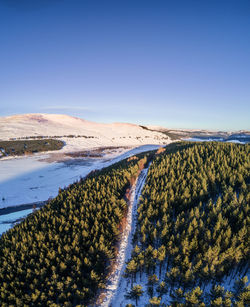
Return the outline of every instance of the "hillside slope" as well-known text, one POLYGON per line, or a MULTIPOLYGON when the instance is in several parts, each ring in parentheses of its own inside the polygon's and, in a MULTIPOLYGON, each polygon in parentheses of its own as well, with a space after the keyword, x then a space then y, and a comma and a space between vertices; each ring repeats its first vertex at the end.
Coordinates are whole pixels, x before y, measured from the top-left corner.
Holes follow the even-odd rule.
POLYGON ((200 306, 249 306, 250 288, 246 283, 249 276, 249 184, 249 145, 232 144, 215 142, 205 143, 192 143, 186 142, 168 145, 165 151, 154 160, 150 166, 137 211, 137 223, 134 228, 133 251, 125 269, 121 275, 125 277, 121 282, 114 301, 113 307, 125 306, 139 300, 138 306, 200 306))
POLYGON ((6 117, 0 117, 0 139, 4 140, 43 136, 50 137, 58 137, 64 140, 67 144, 66 149, 71 150, 82 148, 90 148, 104 146, 130 146, 148 144, 167 144, 171 141, 169 137, 157 131, 149 131, 144 129, 138 125, 133 124, 121 123, 104 124, 87 121, 79 118, 66 115, 46 114, 25 114, 6 117))

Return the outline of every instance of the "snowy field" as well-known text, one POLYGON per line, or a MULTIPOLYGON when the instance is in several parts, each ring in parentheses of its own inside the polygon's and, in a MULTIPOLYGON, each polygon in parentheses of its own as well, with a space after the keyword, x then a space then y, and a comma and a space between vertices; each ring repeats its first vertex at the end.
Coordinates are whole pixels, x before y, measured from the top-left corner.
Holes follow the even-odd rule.
MULTIPOLYGON (((60 162, 47 162, 48 155, 43 154, 34 156, 2 160, 0 160, 0 209, 13 206, 16 206, 44 201, 51 197, 55 197, 58 193, 58 188, 63 188, 83 177, 93 170, 101 169, 128 157, 141 152, 157 149, 159 145, 144 145, 130 150, 126 149, 123 149, 121 154, 121 149, 117 149, 117 151, 110 156, 110 155, 99 158, 82 158, 70 159, 60 162)), ((6 215, 2 215, 0 222, 0 234, 10 228, 6 225, 12 225, 11 223, 7 224, 5 222, 11 219, 6 215)), ((12 221, 24 216, 23 215, 23 210, 15 213, 15 217, 12 221)))

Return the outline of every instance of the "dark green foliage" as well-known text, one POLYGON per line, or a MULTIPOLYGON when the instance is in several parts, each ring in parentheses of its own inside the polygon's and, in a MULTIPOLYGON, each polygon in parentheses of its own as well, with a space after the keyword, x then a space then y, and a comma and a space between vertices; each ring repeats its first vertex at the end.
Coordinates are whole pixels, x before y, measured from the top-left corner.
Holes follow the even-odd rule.
POLYGON ((130 162, 124 161, 106 169, 91 175, 86 179, 71 185, 66 189, 60 191, 57 197, 49 202, 46 206, 29 217, 2 236, 0 240, 0 306, 68 306, 80 304, 86 304, 95 297, 97 290, 104 286, 105 279, 110 264, 115 256, 115 245, 119 237, 121 220, 126 214, 127 206, 124 195, 133 177, 137 176, 139 168, 143 161, 134 160, 130 162))
MULTIPOLYGON (((177 146, 182 149, 175 153, 163 155, 155 160, 150 168, 147 183, 143 195, 143 200, 138 210, 139 232, 140 242, 146 252, 148 247, 153 246, 154 249, 159 249, 162 244, 166 247, 166 257, 172 269, 166 274, 170 282, 174 276, 173 270, 177 268, 180 272, 174 281, 180 283, 185 287, 189 287, 197 281, 205 282, 212 278, 218 281, 235 266, 239 264, 239 269, 243 267, 249 254, 249 247, 248 243, 249 235, 249 193, 247 187, 249 176, 248 168, 249 164, 249 145, 242 146, 230 144, 209 143, 209 144, 197 144, 185 148, 185 143, 177 146)), ((148 270, 154 267, 153 263, 148 270)))
POLYGON ((161 297, 152 297, 149 301, 150 304, 148 305, 151 307, 155 307, 160 306, 161 302, 161 297))
POLYGON ((72 135, 46 135, 48 136, 43 135, 31 136, 22 137, 14 138, 10 138, 11 141, 20 140, 27 139, 25 140, 34 139, 47 139, 47 138, 51 139, 56 138, 56 139, 61 138, 93 138, 99 138, 94 136, 78 135, 74 135, 70 134, 72 135))
MULTIPOLYGON (((137 265, 137 271, 143 271, 149 274, 155 273, 156 266, 160 266, 159 279, 164 278, 173 296, 181 294, 176 303, 186 302, 187 306, 200 306, 202 299, 202 289, 210 282, 219 283, 226 277, 244 276, 248 270, 250 228, 249 223, 249 202, 250 198, 249 187, 249 160, 250 144, 243 145, 211 142, 207 143, 182 143, 167 145, 166 151, 154 160, 150 167, 138 210, 138 222, 134 242, 138 245, 139 253, 134 253, 131 260, 137 265), (180 287, 183 294, 172 292, 180 287)), ((221 299, 223 304, 227 304, 231 299, 224 293, 221 299)), ((240 292, 246 299, 247 294, 240 292)))
POLYGON ((26 140, 4 141, 0 141, 0 153, 2 153, 2 156, 11 155, 18 155, 30 154, 38 152, 48 151, 59 150, 64 146, 64 142, 54 139, 41 139, 37 140, 26 140))
POLYGON ((138 301, 141 296, 142 295, 144 291, 142 290, 142 286, 140 285, 135 285, 128 293, 126 296, 128 299, 136 300, 136 306, 138 305, 138 301))

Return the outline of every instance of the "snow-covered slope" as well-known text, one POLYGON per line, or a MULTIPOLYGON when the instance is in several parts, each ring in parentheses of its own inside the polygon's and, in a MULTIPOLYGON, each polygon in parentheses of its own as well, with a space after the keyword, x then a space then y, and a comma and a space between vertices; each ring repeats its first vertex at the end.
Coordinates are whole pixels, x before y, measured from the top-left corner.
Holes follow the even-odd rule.
POLYGON ((46 114, 25 114, 6 117, 0 117, 0 140, 8 140, 13 138, 36 137, 41 136, 60 137, 67 143, 66 150, 73 150, 103 146, 131 146, 149 144, 162 144, 162 145, 170 143, 170 138, 162 133, 155 131, 148 131, 139 126, 134 124, 120 123, 104 124, 87 121, 79 118, 66 115, 46 114))
POLYGON ((204 137, 220 137, 224 138, 237 137, 243 137, 248 136, 250 135, 250 131, 246 130, 232 131, 223 131, 215 130, 195 129, 172 129, 160 126, 154 126, 150 125, 152 126, 146 126, 145 128, 150 130, 151 131, 157 131, 168 134, 173 134, 177 136, 184 137, 192 137, 194 136, 199 137, 197 136, 204 137))

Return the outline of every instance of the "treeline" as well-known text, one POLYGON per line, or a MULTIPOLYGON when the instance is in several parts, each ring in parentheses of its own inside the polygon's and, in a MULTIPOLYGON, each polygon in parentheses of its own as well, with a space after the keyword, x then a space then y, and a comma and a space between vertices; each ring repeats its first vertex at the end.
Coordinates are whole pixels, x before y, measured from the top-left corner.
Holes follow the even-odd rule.
MULTIPOLYGON (((209 143, 189 143, 172 144, 166 147, 167 151, 156 158, 149 170, 138 211, 138 223, 134 238, 135 248, 126 268, 126 276, 131 282, 132 288, 134 282, 139 282, 141 276, 146 273, 149 277, 148 290, 151 298, 156 294, 154 284, 159 285, 163 281, 166 286, 165 293, 173 297, 172 303, 174 307, 179 302, 184 302, 188 292, 192 293, 204 290, 207 285, 222 283, 225 278, 235 279, 243 276, 248 272, 249 258, 249 241, 250 235, 249 218, 249 202, 250 198, 249 187, 249 157, 250 145, 229 144, 213 142, 209 143), (174 300, 175 295, 181 298, 174 300)), ((244 294, 239 298, 244 306, 249 300, 249 291, 243 290, 244 294)), ((225 294, 221 295, 221 299, 225 299, 225 294)), ((231 297, 226 297, 228 302, 231 297)), ((235 298, 230 302, 236 302, 235 298)))
POLYGON ((57 197, 50 201, 46 206, 30 216, 3 235, 0 240, 0 306, 85 306, 93 299, 100 288, 104 287, 105 279, 110 264, 115 256, 115 246, 120 234, 120 222, 126 213, 127 205, 124 196, 134 178, 146 162, 146 158, 122 162, 101 171, 92 173, 85 179, 71 185, 66 189, 60 191, 57 197))
POLYGON ((0 141, 0 157, 3 156, 15 155, 15 156, 19 155, 30 154, 38 152, 48 151, 59 150, 64 146, 64 142, 60 140, 50 139, 41 139, 39 140, 27 140, 5 141, 0 141))
POLYGON ((99 138, 94 136, 79 135, 75 135, 71 134, 69 135, 61 135, 47 136, 49 135, 45 136, 41 135, 35 136, 30 136, 14 138, 10 138, 11 141, 16 140, 22 140, 26 139, 24 140, 31 139, 52 139, 57 138, 55 139, 62 138, 99 138))

